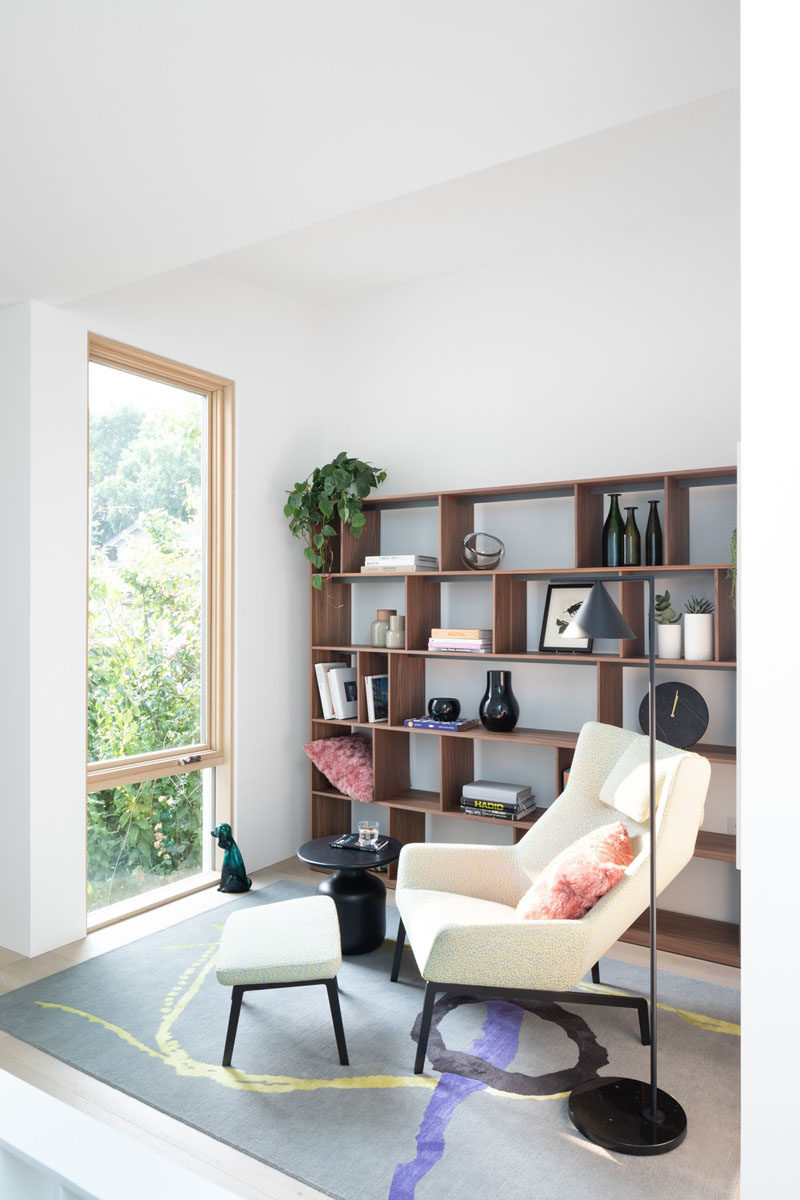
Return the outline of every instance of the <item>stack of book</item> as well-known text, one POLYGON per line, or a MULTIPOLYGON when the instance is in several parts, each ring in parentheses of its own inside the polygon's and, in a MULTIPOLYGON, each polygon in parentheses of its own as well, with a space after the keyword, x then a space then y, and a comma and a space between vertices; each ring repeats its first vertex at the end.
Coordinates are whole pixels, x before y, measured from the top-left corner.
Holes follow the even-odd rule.
POLYGON ((418 554, 408 554, 406 555, 382 555, 366 556, 360 571, 364 574, 404 574, 438 570, 438 557, 418 554))
POLYGON ((351 719, 357 717, 357 693, 356 670, 339 662, 317 663, 315 669, 323 716, 324 720, 351 719))
POLYGON ((535 800, 530 786, 518 784, 510 784, 484 780, 476 780, 463 785, 460 806, 462 812, 472 815, 495 817, 504 820, 516 821, 527 819, 535 809, 535 800))
POLYGON ((427 650, 440 653, 483 654, 492 653, 492 629, 474 628, 431 628, 427 650))

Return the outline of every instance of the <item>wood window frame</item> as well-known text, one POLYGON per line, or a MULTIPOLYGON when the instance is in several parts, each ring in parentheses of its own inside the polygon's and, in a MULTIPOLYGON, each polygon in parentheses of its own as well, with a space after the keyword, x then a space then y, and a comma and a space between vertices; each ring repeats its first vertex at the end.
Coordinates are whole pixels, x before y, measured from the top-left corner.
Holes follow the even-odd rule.
MULTIPOLYGON (((216 820, 233 824, 233 700, 234 638, 233 615, 234 543, 234 385, 231 380, 90 332, 88 336, 88 362, 116 368, 152 380, 204 394, 208 399, 207 430, 207 517, 204 547, 206 565, 204 598, 207 616, 205 711, 205 740, 198 744, 145 753, 87 765, 87 793, 137 782, 214 767, 216 820)), ((144 892, 141 908, 151 907, 144 892)), ((188 879, 186 891, 197 890, 188 879)))

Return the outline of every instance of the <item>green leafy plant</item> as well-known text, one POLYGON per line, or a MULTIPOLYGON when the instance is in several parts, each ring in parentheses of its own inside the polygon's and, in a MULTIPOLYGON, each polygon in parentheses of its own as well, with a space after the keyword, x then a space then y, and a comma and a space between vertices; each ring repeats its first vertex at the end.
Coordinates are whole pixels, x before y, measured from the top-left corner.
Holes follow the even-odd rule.
POLYGON ((733 608, 736 608, 737 563, 737 530, 735 527, 731 535, 730 549, 730 565, 726 576, 731 580, 731 603, 733 608))
POLYGON ((700 597, 692 596, 684 605, 685 612, 688 614, 711 614, 714 610, 714 606, 713 602, 704 596, 700 597))
POLYGON ((316 469, 304 481, 296 482, 283 509, 292 534, 306 542, 303 554, 318 571, 312 576, 312 586, 320 590, 325 575, 330 574, 333 562, 333 552, 330 542, 338 534, 331 522, 338 516, 343 527, 348 526, 353 537, 359 538, 366 522, 362 509, 362 501, 371 490, 386 479, 386 471, 342 452, 329 463, 316 469))
POLYGON ((663 594, 656 594, 655 599, 655 621, 660 624, 677 624, 680 620, 680 615, 675 612, 671 605, 670 591, 666 590, 663 594))

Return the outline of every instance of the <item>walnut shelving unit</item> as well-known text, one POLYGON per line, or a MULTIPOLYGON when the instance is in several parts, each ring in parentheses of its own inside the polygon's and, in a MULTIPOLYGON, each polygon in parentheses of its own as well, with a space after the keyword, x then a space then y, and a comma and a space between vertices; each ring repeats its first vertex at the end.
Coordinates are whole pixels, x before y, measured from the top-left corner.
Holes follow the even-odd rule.
MULTIPOLYGON (((387 808, 389 833, 401 841, 424 841, 426 815, 497 824, 497 820, 460 813, 460 787, 474 777, 474 746, 478 739, 553 748, 556 796, 560 793, 562 772, 571 763, 578 732, 517 727, 509 734, 490 733, 481 727, 459 733, 410 730, 402 721, 426 711, 425 669, 428 658, 501 660, 528 667, 538 663, 591 664, 596 668, 596 720, 622 726, 624 669, 645 665, 644 582, 637 580, 619 583, 619 604, 636 637, 620 644, 619 653, 564 655, 530 651, 526 617, 526 584, 576 576, 603 577, 600 555, 605 493, 645 491, 663 496, 664 564, 655 574, 701 573, 713 576, 715 658, 707 662, 658 659, 659 667, 734 671, 735 667, 735 625, 727 563, 690 563, 690 498, 692 489, 710 485, 736 485, 735 467, 395 496, 374 496, 364 502, 366 522, 361 538, 355 540, 346 528, 335 542, 333 570, 319 590, 311 588, 310 647, 311 738, 343 735, 359 728, 372 733, 375 801, 387 808), (438 510, 440 571, 385 576, 405 583, 406 649, 384 650, 352 642, 352 589, 367 578, 359 572, 366 555, 381 553, 381 511, 424 507, 438 510), (554 497, 570 498, 574 507, 574 566, 476 572, 462 567, 460 542, 475 526, 475 504, 554 497), (491 580, 493 653, 477 657, 427 651, 430 628, 441 624, 441 583, 491 580), (356 665, 359 695, 357 720, 323 721, 314 666, 324 660, 356 665), (434 737, 439 741, 439 792, 410 787, 410 736, 434 737), (362 678, 375 672, 389 675, 389 722, 369 725, 362 678)), ((738 925, 659 910, 659 946, 665 950, 739 966, 738 925)), ((311 766, 310 836, 335 835, 351 827, 351 800, 335 790, 316 768, 311 766)), ((735 862, 735 836, 700 831, 694 856, 718 861, 735 862)), ((701 743, 693 748, 714 763, 735 765, 736 747, 701 743)), ((643 916, 622 939, 647 945, 647 925, 643 916)), ((517 842, 543 810, 526 820, 506 823, 517 842)), ((606 569, 608 574, 635 573, 643 568, 606 569)))

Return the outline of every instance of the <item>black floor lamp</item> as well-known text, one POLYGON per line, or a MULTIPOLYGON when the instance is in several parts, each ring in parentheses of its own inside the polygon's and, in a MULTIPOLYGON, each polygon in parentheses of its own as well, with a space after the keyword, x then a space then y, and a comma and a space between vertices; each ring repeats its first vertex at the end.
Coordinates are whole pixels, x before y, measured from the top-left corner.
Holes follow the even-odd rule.
MULTIPOLYGON (((686 1114, 679 1102, 657 1087, 656 850, 655 789, 655 577, 651 574, 625 574, 625 581, 646 581, 648 585, 648 630, 649 676, 648 704, 650 813, 649 818, 650 848, 650 1083, 623 1077, 596 1078, 580 1085, 571 1092, 568 1103, 571 1121, 589 1140, 609 1150, 638 1155, 660 1154, 676 1148, 685 1138, 687 1127, 686 1114)), ((635 636, 601 581, 596 581, 586 599, 563 635, 567 637, 624 640, 635 636)), ((617 581, 624 577, 604 577, 617 581)))

